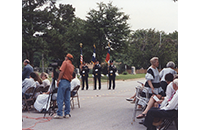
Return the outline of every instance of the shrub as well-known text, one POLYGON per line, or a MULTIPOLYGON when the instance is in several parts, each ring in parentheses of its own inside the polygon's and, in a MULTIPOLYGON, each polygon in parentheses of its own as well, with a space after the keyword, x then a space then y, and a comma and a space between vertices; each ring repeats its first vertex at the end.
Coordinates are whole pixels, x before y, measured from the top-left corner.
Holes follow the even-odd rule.
POLYGON ((126 71, 125 71, 121 74, 126 75, 129 73, 126 71))

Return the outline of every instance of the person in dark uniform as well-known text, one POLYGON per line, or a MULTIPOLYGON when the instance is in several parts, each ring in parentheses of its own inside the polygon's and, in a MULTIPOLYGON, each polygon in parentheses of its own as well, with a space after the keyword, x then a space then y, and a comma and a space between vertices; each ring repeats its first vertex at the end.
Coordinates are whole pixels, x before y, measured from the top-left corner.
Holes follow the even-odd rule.
POLYGON ((110 64, 108 72, 109 80, 109 89, 111 89, 111 81, 113 81, 113 89, 115 89, 115 80, 116 74, 114 73, 118 70, 116 68, 113 64, 113 61, 110 61, 110 64))
POLYGON ((96 61, 94 66, 93 69, 94 83, 94 90, 96 90, 96 81, 98 78, 99 86, 99 91, 101 88, 101 64, 100 66, 99 61, 96 61))
POLYGON ((86 81, 86 90, 88 90, 88 79, 89 75, 88 77, 89 70, 88 66, 84 63, 86 62, 83 62, 83 66, 81 68, 81 72, 80 72, 82 79, 82 90, 84 90, 84 84, 86 81))

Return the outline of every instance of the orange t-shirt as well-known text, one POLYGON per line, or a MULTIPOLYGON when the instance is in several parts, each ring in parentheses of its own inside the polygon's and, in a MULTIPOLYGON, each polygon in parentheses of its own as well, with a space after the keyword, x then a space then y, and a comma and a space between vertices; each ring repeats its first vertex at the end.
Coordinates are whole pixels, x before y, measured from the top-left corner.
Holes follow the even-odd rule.
POLYGON ((70 60, 65 61, 67 60, 63 61, 63 62, 60 68, 60 71, 64 71, 64 73, 61 79, 65 79, 71 82, 72 78, 73 70, 74 72, 74 67, 70 60))

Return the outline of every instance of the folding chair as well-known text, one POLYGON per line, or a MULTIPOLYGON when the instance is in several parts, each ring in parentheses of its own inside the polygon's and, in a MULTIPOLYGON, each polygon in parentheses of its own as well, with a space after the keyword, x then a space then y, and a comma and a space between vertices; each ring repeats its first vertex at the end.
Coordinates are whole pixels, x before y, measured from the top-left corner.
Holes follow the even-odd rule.
POLYGON ((41 86, 37 86, 35 89, 34 99, 35 101, 38 95, 43 93, 44 89, 44 86, 40 85, 41 86))
POLYGON ((31 105, 35 104, 34 103, 34 99, 35 87, 31 87, 27 89, 25 93, 22 97, 22 102, 25 102, 24 107, 26 107, 29 113, 29 106, 31 109, 31 105), (29 96, 29 98, 26 98, 26 96, 29 96))
POLYGON ((135 122, 136 112, 137 111, 142 111, 147 107, 145 106, 146 107, 141 108, 137 108, 138 105, 141 105, 137 103, 140 101, 143 102, 146 106, 148 104, 148 101, 145 100, 144 97, 143 98, 140 94, 144 91, 142 90, 146 90, 145 93, 146 97, 145 98, 149 99, 149 94, 146 88, 145 88, 141 86, 137 86, 135 87, 136 89, 136 99, 134 108, 133 113, 133 122, 131 124, 134 122, 135 122))
POLYGON ((43 92, 47 92, 50 86, 48 86, 50 85, 46 86, 43 88, 43 92))
POLYGON ((75 106, 74 102, 74 98, 77 98, 77 102, 79 102, 77 104, 80 109, 80 105, 79 98, 78 91, 80 87, 80 85, 76 86, 71 92, 71 97, 70 101, 72 110, 74 109, 74 104, 75 106))

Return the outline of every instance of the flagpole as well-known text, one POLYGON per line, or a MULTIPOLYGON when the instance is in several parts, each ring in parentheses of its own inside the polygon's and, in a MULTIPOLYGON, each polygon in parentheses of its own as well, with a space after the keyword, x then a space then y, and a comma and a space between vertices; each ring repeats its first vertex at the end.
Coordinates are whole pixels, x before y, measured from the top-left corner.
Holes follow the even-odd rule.
MULTIPOLYGON (((80 43, 80 51, 81 51, 80 55, 81 53, 80 58, 80 71, 81 73, 82 65, 82 59, 83 61, 82 57, 83 59, 82 52, 82 45, 84 44, 80 43)), ((81 77, 80 81, 81 79, 81 82, 83 82, 81 77)), ((83 86, 81 88, 84 86, 80 85, 81 86, 83 86)))
MULTIPOLYGON (((107 59, 107 56, 106 56, 106 61, 108 65, 108 67, 107 67, 108 77, 107 77, 107 89, 108 89, 108 78, 109 78, 109 60, 110 60, 110 55, 109 58, 107 59), (108 61, 107 61, 108 60, 108 61)), ((110 48, 110 43, 108 42, 108 52, 110 48)))
MULTIPOLYGON (((93 46, 93 52, 92 61, 91 62, 93 63, 93 67, 94 69, 94 66, 96 58, 96 53, 95 49, 96 47, 94 43, 93 46)), ((93 77, 93 91, 94 89, 94 78, 96 77, 93 77)), ((95 70, 93 70, 93 71, 94 71, 95 70)), ((93 76, 94 76, 94 75, 93 74, 93 76)))
MULTIPOLYGON (((84 44, 80 43, 80 47, 81 55, 82 56, 82 45, 84 44)), ((83 57, 80 57, 80 62, 82 66, 82 59, 83 57)))

